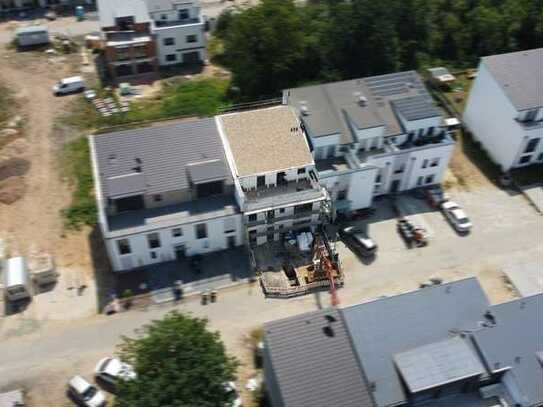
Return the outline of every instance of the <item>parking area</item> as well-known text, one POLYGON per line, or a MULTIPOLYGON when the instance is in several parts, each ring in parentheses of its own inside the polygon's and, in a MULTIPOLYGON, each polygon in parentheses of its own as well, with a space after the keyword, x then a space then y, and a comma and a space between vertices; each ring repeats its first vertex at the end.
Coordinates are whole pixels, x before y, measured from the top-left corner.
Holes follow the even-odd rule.
POLYGON ((540 216, 521 194, 495 188, 486 188, 468 192, 462 189, 449 190, 450 198, 462 206, 474 225, 471 233, 464 235, 458 234, 440 211, 429 206, 425 200, 415 198, 411 193, 398 196, 397 205, 414 223, 426 229, 429 237, 427 246, 408 248, 397 230, 397 217, 390 200, 384 198, 375 203, 376 212, 368 218, 353 223, 363 228, 379 247, 377 256, 371 262, 360 258, 339 241, 338 249, 345 274, 345 288, 339 292, 348 302, 356 301, 356 295, 350 291, 358 291, 363 288, 375 290, 377 296, 386 289, 390 294, 416 288, 431 278, 437 278, 447 281, 474 275, 478 276, 493 302, 504 301, 517 295, 508 283, 504 273, 506 266, 531 259, 543 263, 543 255, 534 241, 543 237, 543 226, 540 216))

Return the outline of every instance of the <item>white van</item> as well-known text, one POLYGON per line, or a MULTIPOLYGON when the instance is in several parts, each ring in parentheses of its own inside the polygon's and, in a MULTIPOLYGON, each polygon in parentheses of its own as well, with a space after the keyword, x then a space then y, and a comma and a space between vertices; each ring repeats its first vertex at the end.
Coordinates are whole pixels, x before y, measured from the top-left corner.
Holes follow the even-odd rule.
POLYGON ((83 79, 79 76, 70 77, 61 79, 58 83, 53 86, 53 93, 57 96, 84 91, 86 87, 83 79))
POLYGON ((31 297, 31 284, 29 272, 27 268, 25 259, 22 256, 8 259, 4 272, 5 275, 4 280, 4 291, 8 300, 13 301, 29 298, 31 297))

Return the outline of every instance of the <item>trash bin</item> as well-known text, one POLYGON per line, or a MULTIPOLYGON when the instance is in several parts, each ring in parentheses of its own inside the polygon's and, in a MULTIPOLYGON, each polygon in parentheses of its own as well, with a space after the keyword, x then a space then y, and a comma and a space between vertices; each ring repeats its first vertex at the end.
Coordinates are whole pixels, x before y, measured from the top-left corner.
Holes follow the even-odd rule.
POLYGON ((202 292, 201 297, 201 301, 202 305, 207 305, 209 296, 207 292, 202 292))
POLYGON ((216 290, 212 290, 214 291, 211 291, 210 298, 211 302, 214 303, 217 301, 217 294, 218 294, 216 290))

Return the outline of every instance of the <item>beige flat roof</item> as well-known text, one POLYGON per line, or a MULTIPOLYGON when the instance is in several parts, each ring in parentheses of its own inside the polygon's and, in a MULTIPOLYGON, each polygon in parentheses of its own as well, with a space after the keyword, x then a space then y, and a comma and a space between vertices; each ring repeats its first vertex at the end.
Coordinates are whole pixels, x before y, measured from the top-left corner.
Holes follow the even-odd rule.
POLYGON ((308 144, 297 117, 293 109, 288 106, 280 106, 270 108, 224 115, 220 117, 227 140, 235 162, 237 173, 240 177, 298 167, 303 167, 314 163, 308 144))

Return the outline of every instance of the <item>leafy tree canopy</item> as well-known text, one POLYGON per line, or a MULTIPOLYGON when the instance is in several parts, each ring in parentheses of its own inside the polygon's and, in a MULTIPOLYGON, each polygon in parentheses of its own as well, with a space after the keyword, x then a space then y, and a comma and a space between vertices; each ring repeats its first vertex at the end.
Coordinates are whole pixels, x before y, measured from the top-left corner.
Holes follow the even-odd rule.
POLYGON ((234 82, 245 99, 275 96, 283 89, 308 83, 383 74, 399 70, 423 68, 433 65, 443 64, 453 68, 475 67, 481 56, 543 46, 543 0, 309 0, 303 3, 292 0, 262 0, 258 5, 229 13, 218 33, 224 42, 224 60, 233 73, 234 82))
POLYGON ((133 365, 138 379, 120 382, 118 395, 115 402, 115 407, 207 407, 228 406, 234 399, 224 384, 234 380, 237 362, 226 354, 224 346, 218 333, 207 330, 207 320, 196 318, 173 311, 160 320, 143 327, 136 338, 124 338, 120 348, 121 359, 133 365))

